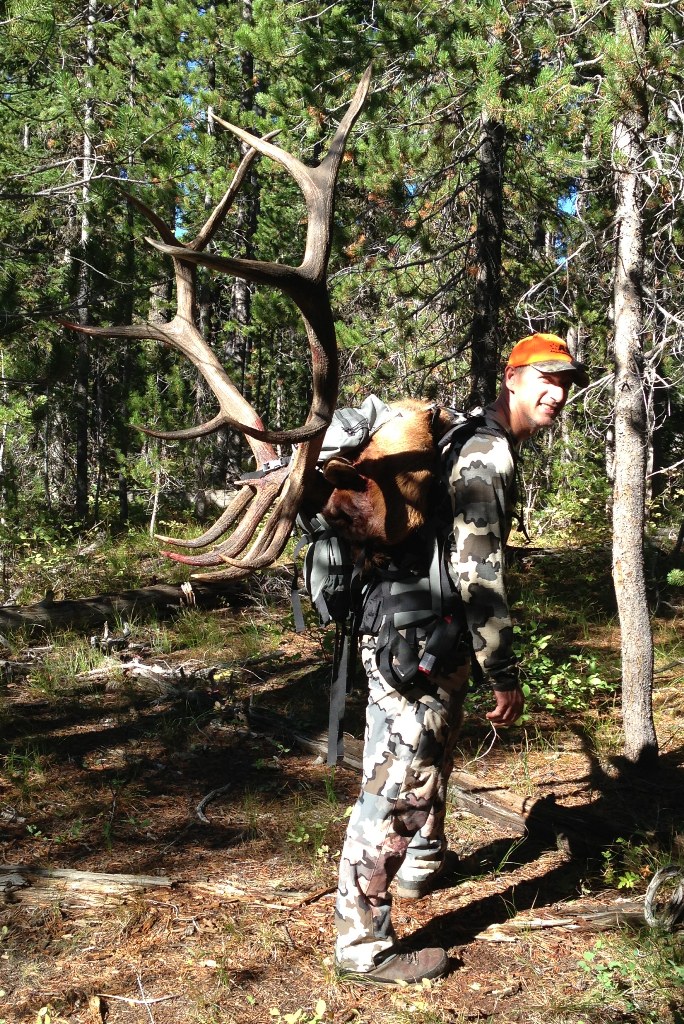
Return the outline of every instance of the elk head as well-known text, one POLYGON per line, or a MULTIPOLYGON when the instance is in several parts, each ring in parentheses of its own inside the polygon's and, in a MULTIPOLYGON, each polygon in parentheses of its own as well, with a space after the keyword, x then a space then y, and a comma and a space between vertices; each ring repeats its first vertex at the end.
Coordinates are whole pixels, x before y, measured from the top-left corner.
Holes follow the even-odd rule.
POLYGON ((310 489, 311 502, 337 531, 355 545, 368 543, 373 547, 395 546, 425 523, 438 461, 436 443, 452 423, 447 412, 440 407, 425 401, 406 399, 389 405, 395 415, 384 423, 353 460, 334 455, 324 463, 317 493, 310 489))
POLYGON ((172 259, 176 283, 177 312, 169 322, 103 328, 64 322, 70 329, 91 335, 157 340, 185 355, 204 377, 218 401, 219 413, 206 424, 170 433, 146 429, 147 434, 168 439, 193 439, 227 426, 244 433, 262 476, 237 481, 239 489, 233 501, 213 526, 195 540, 187 541, 164 537, 158 538, 177 547, 198 549, 217 544, 210 551, 193 555, 165 552, 170 558, 196 566, 221 567, 218 571, 204 574, 206 578, 239 578, 274 561, 285 546, 308 484, 314 478, 323 435, 333 414, 338 394, 338 364, 334 322, 326 280, 331 244, 335 187, 349 132, 359 116, 370 87, 370 66, 364 75, 330 145, 328 153, 319 165, 311 168, 269 141, 274 135, 259 138, 215 116, 215 120, 249 147, 226 193, 193 241, 179 241, 173 232, 147 205, 132 197, 128 197, 159 234, 161 241, 146 240, 172 259), (279 289, 293 300, 302 315, 311 351, 314 394, 305 424, 290 431, 266 430, 260 417, 235 387, 197 326, 196 273, 197 265, 279 289), (223 221, 256 154, 266 155, 286 168, 299 185, 306 204, 307 230, 304 258, 298 267, 272 262, 225 258, 204 251, 223 221), (282 442, 296 445, 292 459, 285 465, 273 446, 282 442), (230 537, 216 544, 230 530, 230 537))

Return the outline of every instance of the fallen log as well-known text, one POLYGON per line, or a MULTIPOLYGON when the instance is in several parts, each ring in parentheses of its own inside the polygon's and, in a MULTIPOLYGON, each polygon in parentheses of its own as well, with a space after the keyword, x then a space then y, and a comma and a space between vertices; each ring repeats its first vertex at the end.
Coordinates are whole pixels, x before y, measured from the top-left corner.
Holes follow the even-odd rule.
POLYGON ((30 865, 1 865, 0 870, 0 892, 6 903, 19 904, 23 907, 43 907, 47 905, 59 905, 67 909, 87 910, 94 907, 109 906, 119 906, 133 899, 137 899, 147 890, 169 889, 172 884, 168 877, 93 872, 70 869, 56 869, 42 868, 30 865))
MULTIPOLYGON (((188 604, 186 593, 181 585, 157 584, 147 587, 70 600, 56 601, 49 598, 30 606, 12 605, 0 607, 0 634, 23 630, 46 633, 68 629, 85 630, 120 620, 148 617, 153 614, 163 618, 177 613, 188 604)), ((243 605, 248 599, 248 590, 243 584, 222 582, 206 583, 193 580, 192 589, 195 607, 206 609, 214 608, 227 601, 232 605, 243 605)))
POLYGON ((653 875, 643 899, 619 899, 608 905, 568 903, 540 915, 534 913, 520 914, 507 921, 492 924, 477 935, 477 939, 495 942, 513 942, 523 933, 535 930, 553 928, 590 932, 610 930, 623 927, 642 928, 646 926, 667 932, 681 930, 684 925, 684 870, 678 864, 669 864, 661 868, 653 875))
POLYGON ((70 869, 51 869, 19 864, 0 866, 0 895, 5 903, 24 909, 57 906, 64 912, 95 913, 107 907, 117 907, 146 898, 158 897, 159 891, 173 889, 177 893, 191 893, 199 902, 208 893, 226 903, 238 903, 282 910, 292 910, 306 905, 334 891, 332 887, 312 893, 284 888, 281 882, 272 880, 256 885, 244 884, 238 885, 229 880, 209 881, 198 879, 172 881, 169 877, 95 872, 70 869))
POLYGON ((475 936, 476 940, 494 942, 515 942, 529 932, 547 929, 557 929, 588 932, 605 931, 625 927, 642 928, 646 925, 643 900, 626 900, 605 906, 569 905, 562 908, 561 913, 553 913, 529 916, 519 915, 507 921, 492 924, 475 936))
MULTIPOLYGON (((559 804, 553 795, 541 798, 520 797, 506 789, 464 771, 453 771, 450 781, 449 795, 456 808, 490 821, 515 835, 527 835, 548 839, 556 845, 568 846, 574 851, 588 849, 607 841, 615 834, 616 826, 585 809, 566 808, 559 804)), ((284 735, 298 744, 301 748, 325 758, 328 747, 327 730, 320 731, 313 736, 306 735, 288 718, 266 709, 249 706, 248 721, 253 729, 284 735)), ((345 733, 343 763, 359 771, 362 766, 363 742, 345 733)))

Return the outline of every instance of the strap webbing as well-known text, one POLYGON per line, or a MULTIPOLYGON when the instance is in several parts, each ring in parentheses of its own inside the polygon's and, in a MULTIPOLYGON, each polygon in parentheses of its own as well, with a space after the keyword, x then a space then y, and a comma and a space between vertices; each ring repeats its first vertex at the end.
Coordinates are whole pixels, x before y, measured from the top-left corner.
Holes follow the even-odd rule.
POLYGON ((327 765, 332 766, 338 763, 344 757, 344 746, 343 731, 346 697, 349 680, 350 660, 354 646, 351 635, 346 623, 337 623, 336 628, 330 697, 328 731, 328 748, 327 765))
POLYGON ((297 565, 299 553, 306 542, 306 538, 302 538, 296 545, 293 558, 293 573, 291 581, 291 604, 293 612, 293 620, 296 633, 301 633, 305 631, 306 627, 301 602, 301 598, 299 588, 299 577, 297 565))

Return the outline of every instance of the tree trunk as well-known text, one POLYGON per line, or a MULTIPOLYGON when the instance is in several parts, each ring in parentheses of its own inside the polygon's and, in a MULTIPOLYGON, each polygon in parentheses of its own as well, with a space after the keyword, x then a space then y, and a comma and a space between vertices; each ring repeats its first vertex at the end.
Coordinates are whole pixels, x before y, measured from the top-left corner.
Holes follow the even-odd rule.
MULTIPOLYGON (((647 157, 641 142, 646 125, 646 110, 639 83, 633 83, 634 103, 616 121, 613 134, 614 184, 616 199, 616 257, 613 296, 614 310, 615 381, 615 465, 613 522, 613 573, 622 637, 622 703, 626 759, 645 767, 657 760, 658 749, 652 713, 653 645, 644 571, 645 479, 648 437, 643 375, 643 311, 644 237, 641 170, 647 157)), ((617 30, 637 58, 646 44, 646 16, 624 7, 618 15, 617 30)))
POLYGON ((478 198, 478 214, 476 240, 476 258, 477 272, 474 294, 474 313, 471 336, 471 394, 468 405, 487 404, 495 399, 498 382, 498 356, 499 314, 501 299, 501 271, 503 224, 503 182, 505 127, 484 112, 482 118, 479 157, 478 198))
MULTIPOLYGON (((75 511, 77 519, 86 520, 88 509, 88 469, 89 447, 88 430, 90 359, 89 340, 80 333, 77 338, 76 379, 76 460, 75 483, 75 511)), ((83 325, 90 323, 90 275, 87 253, 90 236, 89 209, 90 195, 90 178, 93 168, 93 151, 90 133, 93 127, 94 113, 94 101, 90 97, 85 102, 81 168, 82 178, 82 205, 80 223, 80 261, 77 273, 77 290, 76 301, 78 322, 83 325)), ((95 0, 88 0, 86 34, 86 87, 90 86, 91 70, 95 64, 95 51, 94 28, 97 10, 95 0)))

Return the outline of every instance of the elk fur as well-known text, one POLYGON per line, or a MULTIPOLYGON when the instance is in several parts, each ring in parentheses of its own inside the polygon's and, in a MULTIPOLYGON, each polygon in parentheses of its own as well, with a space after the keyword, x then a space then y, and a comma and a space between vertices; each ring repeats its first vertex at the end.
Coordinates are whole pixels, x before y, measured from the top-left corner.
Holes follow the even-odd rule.
POLYGON ((314 501, 329 523, 354 544, 370 542, 373 546, 393 546, 401 543, 424 524, 438 466, 436 442, 450 426, 449 414, 426 401, 408 399, 389 404, 398 414, 383 424, 357 456, 351 459, 335 455, 326 461, 321 472, 325 482, 318 481, 321 492, 314 501))

